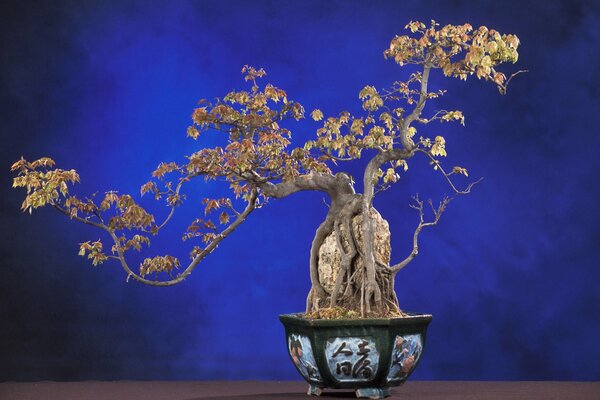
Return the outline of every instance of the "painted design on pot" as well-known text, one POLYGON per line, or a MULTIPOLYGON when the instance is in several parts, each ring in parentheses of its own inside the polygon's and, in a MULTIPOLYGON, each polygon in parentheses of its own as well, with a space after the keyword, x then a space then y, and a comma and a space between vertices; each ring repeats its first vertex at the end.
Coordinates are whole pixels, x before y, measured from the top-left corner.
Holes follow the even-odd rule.
POLYGON ((333 377, 340 382, 353 381, 367 381, 373 378, 377 371, 379 360, 379 354, 372 338, 364 338, 339 337, 329 339, 326 344, 325 354, 330 372, 333 377))
POLYGON ((288 338, 288 350, 293 362, 297 369, 306 380, 320 382, 321 378, 317 368, 309 337, 297 334, 290 334, 288 338))
POLYGON ((396 336, 393 353, 392 354, 392 362, 387 379, 388 382, 402 381, 406 380, 414 368, 422 352, 422 338, 420 334, 403 335, 396 336))

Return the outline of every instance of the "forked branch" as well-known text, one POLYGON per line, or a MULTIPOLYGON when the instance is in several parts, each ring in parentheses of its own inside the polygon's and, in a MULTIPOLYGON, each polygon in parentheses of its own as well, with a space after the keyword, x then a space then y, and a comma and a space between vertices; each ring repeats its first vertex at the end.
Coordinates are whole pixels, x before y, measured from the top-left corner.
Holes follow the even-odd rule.
POLYGON ((441 163, 430 154, 430 152, 420 148, 419 148, 414 151, 417 151, 423 153, 430 159, 432 164, 436 167, 435 169, 439 170, 443 175, 446 180, 454 192, 454 193, 458 195, 462 195, 469 194, 474 186, 482 181, 483 177, 479 178, 479 179, 468 184, 466 188, 460 191, 455 185, 450 178, 453 172, 447 173, 441 165, 441 163))
POLYGON ((414 232, 413 237, 413 247, 411 252, 404 260, 390 267, 392 273, 395 274, 411 262, 418 254, 418 241, 419 235, 424 228, 437 225, 451 198, 445 196, 440 202, 436 209, 431 199, 427 200, 433 212, 434 219, 430 221, 425 222, 424 203, 417 195, 413 197, 415 203, 410 205, 410 207, 416 209, 419 213, 419 223, 414 232))

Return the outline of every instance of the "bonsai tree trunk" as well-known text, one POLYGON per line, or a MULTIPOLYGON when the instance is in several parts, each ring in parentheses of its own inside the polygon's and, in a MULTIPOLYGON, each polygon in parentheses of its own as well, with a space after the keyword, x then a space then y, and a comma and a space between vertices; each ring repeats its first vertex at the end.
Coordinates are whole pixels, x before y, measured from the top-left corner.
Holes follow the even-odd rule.
MULTIPOLYGON (((332 202, 325 220, 318 228, 312 244, 310 260, 310 273, 312 286, 307 299, 306 314, 318 314, 322 308, 329 308, 333 317, 338 312, 334 307, 342 307, 342 313, 352 312, 361 317, 387 317, 401 314, 394 288, 395 274, 411 260, 390 267, 390 236, 388 224, 372 206, 377 171, 381 165, 392 160, 405 159, 413 157, 414 151, 396 149, 388 152, 381 152, 372 158, 365 170, 363 181, 365 190, 365 194, 355 194, 353 188, 351 193, 335 191, 329 192, 332 202)), ((415 248, 410 259, 416 255, 416 231, 415 240, 415 248)))
POLYGON ((394 275, 389 267, 390 259, 390 234, 388 224, 372 206, 367 215, 363 210, 363 194, 346 194, 334 198, 325 220, 317 229, 312 245, 310 257, 310 272, 312 287, 307 299, 306 313, 317 313, 323 309, 341 307, 346 312, 354 312, 356 316, 381 316, 398 315, 400 311, 394 289, 394 275), (370 266, 366 261, 369 256, 373 258, 373 271, 369 270, 370 266), (364 235, 365 223, 371 230, 371 234, 364 235))
MULTIPOLYGON (((325 219, 317 228, 310 252, 310 272, 311 286, 306 303, 306 314, 312 314, 327 310, 331 313, 341 312, 348 316, 380 316, 399 315, 400 311, 394 290, 394 276, 399 268, 390 267, 390 235, 387 223, 371 205, 372 197, 355 193, 352 178, 343 172, 333 175, 313 174, 305 175, 284 183, 275 184, 257 181, 256 183, 265 194, 274 198, 283 198, 299 191, 316 190, 326 193, 332 201, 325 219), (365 201, 369 201, 369 207, 365 209, 365 201), (365 235, 365 226, 369 227, 365 235)), ((378 162, 389 161, 388 157, 376 157, 378 162)), ((379 165, 374 165, 369 171, 377 170, 379 165)), ((393 156, 406 156, 405 151, 393 156)))
POLYGON ((362 195, 357 195, 353 203, 345 208, 350 211, 339 214, 337 224, 324 223, 315 236, 310 262, 316 264, 319 285, 322 290, 320 297, 311 298, 306 312, 314 312, 325 307, 333 308, 338 307, 364 315, 387 316, 400 313, 394 290, 394 277, 389 266, 391 253, 390 240, 390 232, 388 224, 375 209, 371 207, 370 214, 366 217, 374 227, 374 235, 371 247, 373 252, 375 264, 375 285, 381 296, 381 304, 366 300, 367 292, 364 288, 369 284, 365 266, 365 244, 362 228, 364 217, 360 204, 362 195))

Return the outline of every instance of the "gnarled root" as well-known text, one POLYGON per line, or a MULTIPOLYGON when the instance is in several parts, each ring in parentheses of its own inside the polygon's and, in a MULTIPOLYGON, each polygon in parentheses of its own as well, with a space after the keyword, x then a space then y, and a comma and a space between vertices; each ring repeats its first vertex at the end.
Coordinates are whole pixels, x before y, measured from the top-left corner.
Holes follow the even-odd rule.
POLYGON ((375 260, 375 225, 371 212, 365 214, 362 195, 353 195, 342 203, 333 204, 325 220, 317 230, 311 251, 311 277, 312 287, 307 298, 306 313, 316 316, 331 314, 328 310, 345 309, 363 317, 383 317, 401 314, 394 288, 394 276, 389 265, 381 263, 379 255, 375 260), (319 251, 325 240, 331 233, 335 234, 335 243, 339 251, 339 268, 334 281, 329 286, 319 281, 319 251), (355 217, 363 213, 363 224, 356 225, 355 217), (357 241, 356 235, 360 235, 357 241))
POLYGON ((341 255, 340 269, 333 288, 330 301, 330 307, 336 307, 339 294, 345 278, 347 278, 346 290, 344 296, 351 284, 351 268, 354 257, 358 254, 356 241, 352 232, 352 219, 360 209, 360 197, 354 197, 342 210, 334 226, 334 230, 336 235, 337 246, 340 251, 341 255), (344 246, 344 242, 347 243, 347 252, 344 246))
POLYGON ((327 298, 327 294, 319 281, 318 268, 319 249, 326 237, 333 231, 334 219, 330 212, 323 223, 318 228, 312 243, 310 259, 310 269, 311 289, 307 297, 306 312, 308 313, 313 309, 318 310, 319 306, 319 303, 324 304, 324 300, 327 298))

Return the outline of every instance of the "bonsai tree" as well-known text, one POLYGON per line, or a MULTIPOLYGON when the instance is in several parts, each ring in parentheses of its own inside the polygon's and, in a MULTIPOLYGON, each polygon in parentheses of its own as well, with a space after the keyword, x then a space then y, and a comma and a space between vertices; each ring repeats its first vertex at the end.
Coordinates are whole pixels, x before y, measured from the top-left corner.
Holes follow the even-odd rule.
POLYGON ((22 158, 10 168, 16 175, 13 186, 28 189, 21 209, 28 212, 49 205, 70 219, 105 231, 107 239, 80 243, 79 255, 87 257, 95 265, 110 261, 119 263, 130 279, 152 286, 170 286, 184 281, 202 261, 258 209, 273 199, 281 199, 302 191, 319 191, 328 195, 329 209, 325 219, 316 230, 309 258, 311 288, 306 299, 306 312, 309 317, 385 317, 402 315, 393 286, 396 274, 418 256, 420 232, 437 224, 451 198, 445 196, 436 206, 430 199, 427 204, 416 196, 411 206, 418 212, 418 220, 412 238, 412 250, 398 263, 390 263, 389 226, 373 207, 374 196, 398 182, 400 174, 406 173, 412 157, 426 157, 433 169, 444 177, 453 195, 467 195, 479 180, 455 184, 456 178, 468 179, 467 169, 460 166, 444 167, 441 160, 446 156, 444 136, 427 137, 428 124, 465 121, 459 110, 425 110, 428 103, 445 94, 444 90, 431 91, 428 86, 430 74, 442 72, 444 76, 464 80, 474 77, 493 84, 504 95, 510 80, 520 71, 508 77, 498 69, 502 63, 517 61, 519 40, 515 35, 503 34, 482 26, 474 30, 470 24, 441 26, 433 21, 428 25, 412 21, 405 27, 410 34, 394 37, 383 55, 401 66, 412 64, 416 70, 406 80, 394 82, 383 91, 367 85, 358 94, 364 112, 357 116, 345 111, 326 118, 318 108, 310 113, 312 119, 322 123, 315 136, 299 147, 292 147, 288 121, 304 119, 305 111, 301 104, 289 98, 283 89, 259 82, 266 74, 264 70, 245 65, 241 71, 249 88, 231 92, 214 101, 201 100, 192 115, 193 124, 186 131, 190 138, 200 141, 207 135, 217 135, 223 142, 222 146, 203 148, 188 155, 184 162, 160 162, 149 181, 141 186, 141 193, 165 202, 171 210, 160 220, 142 207, 131 195, 109 191, 101 198, 91 197, 83 198, 71 193, 70 185, 80 181, 77 171, 57 169, 53 160, 46 157, 30 162, 22 158), (219 198, 203 198, 204 214, 193 220, 183 234, 183 241, 192 241, 188 266, 172 255, 156 255, 146 258, 134 269, 128 260, 128 252, 148 246, 152 237, 159 234, 185 200, 184 187, 203 180, 227 181, 230 192, 219 198), (338 170, 341 162, 365 158, 363 175, 355 177, 338 170), (362 194, 355 190, 355 180, 362 182, 362 194))

